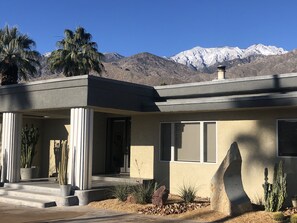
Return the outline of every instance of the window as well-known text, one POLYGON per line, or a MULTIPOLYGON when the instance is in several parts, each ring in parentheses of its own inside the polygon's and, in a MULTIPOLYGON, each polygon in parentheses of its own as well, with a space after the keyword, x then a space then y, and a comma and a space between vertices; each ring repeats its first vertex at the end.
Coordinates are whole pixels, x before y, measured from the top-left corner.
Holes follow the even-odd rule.
POLYGON ((297 120, 278 120, 278 156, 297 156, 297 120))
POLYGON ((160 157, 162 161, 178 161, 195 162, 199 162, 216 163, 216 122, 176 122, 174 123, 161 123, 160 132, 161 130, 160 139, 160 157))

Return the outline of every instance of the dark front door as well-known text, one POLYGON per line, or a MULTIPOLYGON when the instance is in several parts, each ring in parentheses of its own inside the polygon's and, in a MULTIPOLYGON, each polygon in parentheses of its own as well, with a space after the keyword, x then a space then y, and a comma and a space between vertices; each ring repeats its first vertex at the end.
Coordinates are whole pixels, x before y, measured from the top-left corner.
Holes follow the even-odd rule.
POLYGON ((128 173, 130 170, 130 118, 109 118, 108 121, 107 148, 106 167, 107 173, 128 173))

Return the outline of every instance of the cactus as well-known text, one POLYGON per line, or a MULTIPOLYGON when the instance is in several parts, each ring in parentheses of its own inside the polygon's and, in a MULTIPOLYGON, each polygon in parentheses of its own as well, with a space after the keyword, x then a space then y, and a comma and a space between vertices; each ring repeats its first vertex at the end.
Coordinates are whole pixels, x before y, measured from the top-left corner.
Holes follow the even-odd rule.
POLYGON ((281 208, 287 195, 286 186, 286 175, 283 171, 283 162, 281 161, 280 160, 279 164, 275 164, 273 178, 273 182, 272 184, 268 182, 268 170, 269 169, 265 168, 264 173, 264 184, 262 185, 264 190, 264 196, 265 204, 264 202, 265 210, 266 211, 271 211, 269 212, 279 211, 281 208))
POLYGON ((63 141, 62 140, 61 156, 61 160, 59 164, 59 175, 58 173, 59 180, 59 184, 62 185, 67 185, 68 183, 67 176, 68 158, 68 153, 69 149, 67 145, 67 140, 63 141))
POLYGON ((21 137, 21 167, 24 168, 28 168, 32 167, 32 164, 35 153, 35 147, 39 138, 39 133, 38 128, 37 128, 32 125, 29 129, 27 124, 26 124, 24 128, 22 128, 21 137))

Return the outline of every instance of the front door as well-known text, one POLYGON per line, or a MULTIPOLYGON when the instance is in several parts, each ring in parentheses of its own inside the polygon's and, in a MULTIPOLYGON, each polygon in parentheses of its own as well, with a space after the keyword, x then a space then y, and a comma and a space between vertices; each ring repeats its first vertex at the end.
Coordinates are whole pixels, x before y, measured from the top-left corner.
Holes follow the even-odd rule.
POLYGON ((108 118, 107 150, 106 169, 108 173, 130 173, 130 118, 108 118))

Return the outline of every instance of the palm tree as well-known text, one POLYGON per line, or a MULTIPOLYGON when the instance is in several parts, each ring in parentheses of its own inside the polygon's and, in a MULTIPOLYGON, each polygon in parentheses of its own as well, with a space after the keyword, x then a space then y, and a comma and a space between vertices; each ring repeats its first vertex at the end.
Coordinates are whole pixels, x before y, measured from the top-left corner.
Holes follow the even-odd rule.
POLYGON ((86 32, 84 28, 78 27, 74 32, 70 30, 66 29, 64 33, 65 38, 57 42, 58 49, 52 52, 49 58, 48 58, 51 70, 53 71, 62 72, 66 76, 75 76, 80 75, 89 74, 90 71, 95 71, 100 75, 104 68, 101 62, 102 54, 97 51, 97 44, 91 41, 92 39, 91 34, 86 32))
POLYGON ((1 84, 4 85, 14 84, 18 83, 19 76, 27 81, 28 75, 33 75, 37 72, 36 68, 39 64, 39 58, 40 54, 36 51, 32 50, 33 47, 35 47, 35 42, 26 35, 20 33, 16 27, 8 28, 10 27, 6 26, 2 29, 0 29, 0 64, 1 84))

